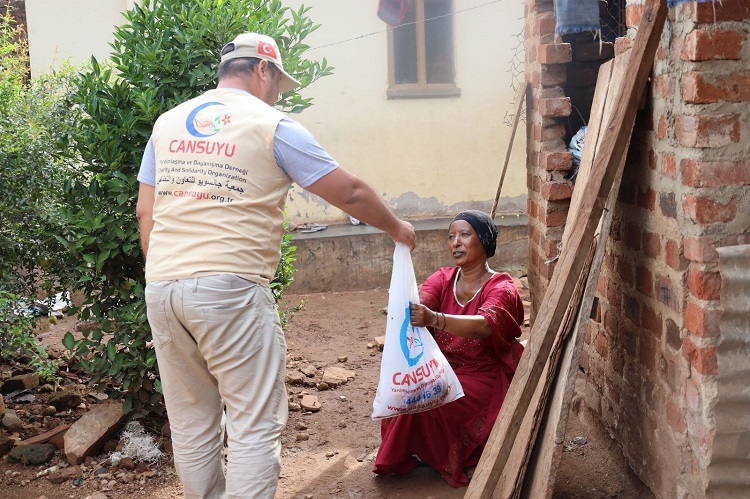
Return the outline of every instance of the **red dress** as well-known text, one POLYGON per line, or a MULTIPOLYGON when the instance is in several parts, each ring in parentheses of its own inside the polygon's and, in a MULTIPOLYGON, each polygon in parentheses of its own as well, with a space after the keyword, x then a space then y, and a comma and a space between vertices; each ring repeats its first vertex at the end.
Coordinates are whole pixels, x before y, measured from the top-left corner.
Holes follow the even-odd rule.
POLYGON ((495 273, 469 302, 462 306, 456 298, 454 288, 459 267, 448 267, 440 269, 428 278, 420 289, 420 302, 432 310, 454 315, 483 315, 493 332, 489 338, 470 340, 436 329, 433 334, 439 346, 458 377, 464 392, 464 397, 432 410, 385 419, 381 421, 381 443, 375 462, 373 472, 380 474, 404 474, 416 468, 420 461, 434 468, 454 487, 466 487, 469 481, 464 472, 465 468, 477 464, 506 394, 523 349, 517 339, 520 335, 524 317, 522 301, 511 276, 506 273, 495 273))

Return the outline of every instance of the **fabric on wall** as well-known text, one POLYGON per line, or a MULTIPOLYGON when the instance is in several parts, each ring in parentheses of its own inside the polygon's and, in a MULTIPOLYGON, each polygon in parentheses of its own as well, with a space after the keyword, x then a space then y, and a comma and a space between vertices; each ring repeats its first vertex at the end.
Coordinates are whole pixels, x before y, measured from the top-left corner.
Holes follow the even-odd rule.
POLYGON ((589 32, 600 32, 599 0, 555 0, 556 25, 555 29, 556 33, 561 34, 589 32))
POLYGON ((392 26, 397 26, 402 24, 409 7, 410 0, 379 0, 377 12, 378 17, 383 21, 392 26))

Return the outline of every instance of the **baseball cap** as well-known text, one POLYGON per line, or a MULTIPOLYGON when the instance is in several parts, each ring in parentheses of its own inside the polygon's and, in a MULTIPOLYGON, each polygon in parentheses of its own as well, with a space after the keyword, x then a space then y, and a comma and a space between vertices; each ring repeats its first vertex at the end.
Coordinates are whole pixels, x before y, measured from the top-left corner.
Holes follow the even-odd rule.
POLYGON ((232 59, 253 57, 266 60, 274 64, 278 68, 282 75, 278 90, 282 93, 292 90, 301 85, 298 81, 292 77, 283 69, 283 65, 278 47, 274 39, 268 36, 256 33, 244 33, 237 36, 235 39, 224 46, 221 51, 221 63, 232 59))

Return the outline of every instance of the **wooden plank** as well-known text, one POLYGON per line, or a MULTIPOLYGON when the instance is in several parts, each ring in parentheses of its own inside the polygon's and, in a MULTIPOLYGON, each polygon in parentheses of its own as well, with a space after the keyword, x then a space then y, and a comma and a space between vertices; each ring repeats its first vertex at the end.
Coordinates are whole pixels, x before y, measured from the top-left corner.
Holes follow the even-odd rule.
MULTIPOLYGON (((468 499, 490 499, 496 487, 507 481, 515 481, 516 477, 503 472, 523 419, 555 341, 557 330, 565 315, 578 276, 583 269, 584 263, 578 254, 582 249, 590 247, 617 170, 628 144, 638 104, 634 98, 642 93, 651 70, 667 11, 665 1, 651 0, 645 5, 639 29, 628 57, 633 73, 613 95, 616 100, 614 111, 603 129, 606 131, 599 155, 595 159, 591 174, 585 185, 579 209, 571 219, 576 221, 570 234, 568 245, 564 246, 557 266, 547 289, 527 346, 472 480, 464 497, 468 499)), ((521 435, 522 440, 532 436, 521 435)))
POLYGON ((494 219, 499 199, 511 153, 512 148, 523 103, 525 102, 528 85, 525 81, 519 85, 515 103, 516 103, 515 110, 512 120, 511 128, 511 132, 501 175, 490 215, 491 218, 494 219))
MULTIPOLYGON (((615 63, 613 59, 600 66, 596 84, 588 126, 578 172, 576 178, 576 186, 573 191, 569 208, 569 213, 579 212, 581 199, 583 195, 583 190, 581 186, 585 185, 594 162, 595 155, 601 143, 602 135, 601 130, 605 116, 605 107, 608 102, 612 102, 612 95, 608 94, 612 78, 612 73, 615 63)), ((566 224, 562 239, 563 247, 568 240, 573 224, 566 224)), ((617 57, 618 61, 626 61, 621 57, 617 57)))
MULTIPOLYGON (((513 450, 503 471, 504 473, 515 477, 514 481, 509 480, 503 481, 494 492, 493 497, 511 498, 516 499, 520 498, 528 463, 544 416, 554 378, 557 373, 563 350, 563 345, 573 330, 578 312, 578 307, 569 306, 558 331, 546 365, 529 409, 523 418, 520 435, 529 434, 529 439, 516 439, 513 450)), ((592 243, 586 257, 584 267, 574 289, 571 299, 571 303, 579 303, 585 290, 586 278, 595 255, 595 244, 592 243)))
POLYGON ((616 180, 604 211, 594 242, 595 250, 573 332, 562 344, 563 354, 558 371, 552 380, 553 386, 552 391, 553 395, 540 422, 540 432, 542 437, 538 439, 530 457, 529 468, 526 473, 521 497, 547 498, 551 497, 565 434, 570 403, 573 394, 585 332, 593 304, 602 263, 609 235, 614 207, 617 199, 625 161, 624 156, 616 180))
POLYGON ((53 437, 68 430, 70 426, 69 424, 64 424, 56 427, 46 432, 27 439, 22 441, 18 441, 15 445, 28 445, 45 443, 53 437))

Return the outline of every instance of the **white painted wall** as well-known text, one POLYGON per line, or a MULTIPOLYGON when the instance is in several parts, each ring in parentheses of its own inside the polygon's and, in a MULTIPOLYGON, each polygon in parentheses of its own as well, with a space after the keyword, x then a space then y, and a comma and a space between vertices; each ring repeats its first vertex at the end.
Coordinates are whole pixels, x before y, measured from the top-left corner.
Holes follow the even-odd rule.
POLYGON ((32 77, 58 67, 67 60, 74 64, 86 63, 93 54, 100 61, 106 59, 111 51, 110 43, 115 26, 121 25, 126 21, 121 13, 133 7, 133 0, 26 0, 27 27, 29 38, 32 77))
MULTIPOLYGON (((283 4, 296 9, 301 3, 312 7, 307 15, 322 26, 307 39, 310 58, 326 58, 336 69, 332 76, 322 78, 303 91, 305 97, 314 97, 314 106, 293 117, 305 125, 342 165, 368 180, 399 215, 408 218, 451 216, 465 207, 491 210, 511 130, 505 123, 506 114, 513 113, 512 60, 523 26, 523 0, 454 0, 454 18, 457 84, 461 91, 460 98, 387 99, 387 25, 376 16, 378 0, 285 0, 283 4)), ((134 0, 26 0, 32 74, 42 73, 68 59, 75 63, 87 61, 93 53, 101 61, 109 55, 113 27, 123 23, 122 11, 132 7, 134 0)), ((526 208, 525 127, 521 122, 516 138, 499 205, 498 213, 524 213, 526 208)), ((287 212, 293 224, 308 222, 336 223, 349 221, 342 212, 295 186, 290 196, 287 212)))

